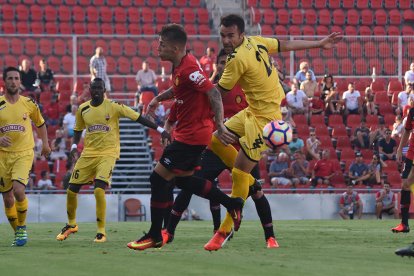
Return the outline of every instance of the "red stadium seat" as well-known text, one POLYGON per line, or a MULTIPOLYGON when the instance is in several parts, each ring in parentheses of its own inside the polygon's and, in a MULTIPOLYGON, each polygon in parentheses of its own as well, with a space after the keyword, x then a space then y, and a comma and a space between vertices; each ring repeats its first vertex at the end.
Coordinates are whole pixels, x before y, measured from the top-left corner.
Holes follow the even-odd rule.
POLYGON ((180 24, 181 22, 181 14, 180 9, 173 7, 169 9, 169 21, 172 23, 176 23, 180 24))
POLYGON ((412 1, 410 0, 399 0, 398 3, 399 1, 399 5, 398 5, 400 9, 410 9, 411 7, 410 5, 412 1))
POLYGON ((29 19, 29 11, 28 6, 19 4, 21 5, 19 5, 16 6, 15 10, 18 22, 19 21, 28 21, 29 19))
POLYGON ((47 60, 49 66, 51 70, 55 72, 59 72, 61 71, 60 67, 61 67, 60 59, 56 57, 52 56, 50 56, 47 60))
POLYGON ((401 34, 400 31, 399 26, 388 26, 387 29, 387 35, 390 36, 397 36, 401 34))
POLYGON ((367 127, 374 127, 378 126, 379 122, 378 116, 376 115, 366 115, 365 120, 366 118, 366 123, 367 127))
POLYGON ((340 58, 343 58, 348 57, 349 50, 348 49, 348 44, 344 42, 338 42, 335 49, 336 49, 336 56, 340 58))
POLYGON ((139 49, 140 56, 141 56, 145 58, 150 55, 150 46, 148 42, 149 41, 143 40, 139 40, 137 44, 137 48, 139 49))
POLYGON ((333 127, 340 126, 344 126, 343 121, 343 119, 341 115, 333 114, 328 117, 328 126, 333 127))
MULTIPOLYGON (((303 20, 304 14, 303 14, 301 9, 293 9, 290 13, 291 19, 291 24, 297 25, 301 25, 303 24, 303 20)), ((297 6, 295 6, 295 8, 299 7, 297 6)), ((288 3, 290 2, 289 0, 288 3)))
MULTIPOLYGON (((371 70, 374 66, 376 68, 376 72, 381 75, 382 73, 382 68, 383 62, 377 58, 372 58, 368 60, 370 61, 369 62, 368 65, 371 70)), ((385 90, 385 88, 384 88, 380 90, 385 90)), ((378 81, 380 81, 379 79, 378 81)))
POLYGON ((383 10, 376 10, 375 13, 375 19, 376 25, 386 25, 387 23, 387 13, 383 10))
POLYGON ((299 2, 301 1, 297 0, 288 0, 286 4, 287 8, 289 9, 293 9, 299 7, 299 2))
POLYGON ((301 0, 301 7, 304 9, 312 9, 313 7, 313 0, 301 0))
POLYGON ((354 26, 348 25, 350 26, 346 26, 344 30, 344 34, 348 36, 356 36, 357 34, 357 30, 355 26, 354 26))
POLYGON ((175 0, 175 6, 179 7, 183 7, 187 6, 187 0, 175 0))
POLYGON ((352 42, 350 46, 350 56, 353 58, 358 58, 362 57, 362 47, 360 43, 361 42, 352 42))
POLYGON ((369 58, 378 56, 377 55, 377 44, 379 43, 375 43, 371 41, 369 41, 364 44, 364 56, 369 58))
POLYGON ((316 25, 317 21, 317 15, 314 9, 308 9, 304 11, 305 21, 305 22, 308 26, 312 26, 316 25))
POLYGON ((159 0, 147 0, 146 4, 148 4, 146 5, 152 7, 150 8, 158 7, 160 3, 159 4, 159 0))
POLYGON ((318 26, 317 25, 316 30, 317 35, 321 36, 323 35, 327 35, 329 34, 329 30, 327 26, 318 26))
POLYGON ((332 73, 330 74, 337 75, 339 72, 339 64, 338 60, 333 58, 330 58, 326 60, 326 64, 327 72, 332 73))
POLYGON ((380 91, 384 91, 386 90, 385 85, 385 83, 380 79, 379 79, 374 82, 372 82, 370 86, 371 88, 374 92, 375 93, 380 91))
POLYGON ((370 0, 370 7, 373 9, 382 9, 383 1, 384 0, 370 0))
MULTIPOLYGON (((0 38, 0 54, 5 55, 3 54, 8 54, 9 52, 9 39, 4 38, 0 38)), ((2 60, 1 57, 0 60, 2 60)))
POLYGON ((73 32, 76 34, 86 34, 86 27, 84 23, 80 23, 78 22, 73 24, 73 32))
POLYGON ((80 56, 78 56, 77 59, 77 64, 78 74, 88 74, 89 72, 89 61, 86 57, 80 56))
POLYGON ((346 122, 347 127, 352 128, 359 127, 360 125, 361 119, 361 115, 351 114, 347 116, 347 124, 346 122))
MULTIPOLYGON (((71 23, 67 22, 61 22, 59 25, 59 33, 62 34, 72 34, 73 32, 71 23)), ((54 24, 56 25, 55 22, 54 24)))
POLYGON ((264 10, 263 11, 263 23, 265 24, 272 25, 276 23, 276 14, 274 10, 270 9, 266 9, 264 10))
POLYGON ((339 9, 341 5, 341 1, 339 0, 328 0, 328 7, 331 9, 339 9))
POLYGON ((45 33, 44 24, 43 22, 32 22, 30 25, 30 27, 31 33, 36 34, 43 34, 45 33))
POLYGON ((85 13, 85 9, 83 7, 79 6, 74 6, 72 9, 72 17, 74 22, 85 22, 85 18, 86 14, 85 13))
POLYGON ((157 7, 156 9, 155 7, 155 11, 154 15, 158 24, 163 23, 167 23, 168 19, 168 13, 166 9, 167 8, 161 7, 157 7))
POLYGON ((355 61, 355 73, 358 75, 366 75, 368 72, 368 68, 366 62, 367 61, 363 58, 357 58, 355 61))
POLYGON ((403 91, 403 87, 400 81, 398 80, 390 80, 389 82, 387 91, 394 92, 399 92, 403 91))
POLYGON ((39 51, 40 55, 47 56, 51 55, 52 54, 53 44, 52 46, 52 41, 48 39, 40 39, 39 44, 39 51))
POLYGON ((279 9, 278 11, 277 9, 277 14, 276 19, 277 17, 277 23, 280 25, 285 25, 289 24, 289 12, 287 10, 283 9, 279 9))
POLYGON ((384 3, 385 10, 386 9, 392 9, 397 8, 397 0, 385 0, 384 3))
POLYGON ((393 58, 387 58, 384 60, 383 69, 383 73, 387 75, 396 75, 398 71, 397 64, 393 58))
POLYGON ((333 18, 333 24, 337 25, 341 25, 341 26, 345 24, 345 14, 343 10, 341 9, 335 9, 332 16, 333 18))
POLYGON ((141 10, 141 19, 143 23, 153 23, 154 17, 153 10, 150 8, 146 7, 142 7, 141 10))
POLYGON ((383 116, 387 114, 392 114, 393 118, 394 117, 396 116, 392 113, 394 112, 392 105, 391 106, 388 100, 386 103, 379 103, 377 104, 378 108, 379 114, 383 115, 383 116))
POLYGON ((384 36, 386 35, 386 31, 384 26, 375 26, 373 29, 373 34, 379 36, 384 36))
POLYGON ((336 149, 339 150, 348 149, 352 148, 350 140, 348 136, 340 136, 336 137, 336 149))
POLYGON ((146 35, 154 35, 155 33, 156 32, 153 24, 144 24, 142 27, 142 33, 146 35))
MULTIPOLYGON (((288 30, 289 34, 295 36, 300 36, 301 34, 301 30, 299 26, 291 25, 288 30)), ((303 52, 299 51, 296 54, 296 55, 305 54, 304 50, 303 52)))
POLYGON ((331 15, 329 10, 325 9, 321 10, 320 10, 318 14, 319 24, 322 25, 328 26, 331 25, 331 15))
POLYGON ((10 47, 11 45, 10 53, 14 55, 22 55, 23 53, 23 43, 21 39, 17 38, 12 38, 11 40, 10 47))
MULTIPOLYGON (((100 18, 101 22, 105 22, 112 23, 113 17, 113 13, 111 8, 106 6, 102 6, 100 9, 100 18)), ((144 21, 144 16, 142 13, 143 19, 144 21)))
MULTIPOLYGON (((414 35, 414 30, 412 26, 403 26, 401 30, 402 35, 410 36, 414 35)), ((406 68, 405 66, 404 68, 406 68)))
POLYGON ((197 22, 200 24, 209 24, 209 19, 210 21, 209 14, 209 13, 207 9, 203 8, 199 8, 196 10, 197 18, 197 22))
POLYGON ((341 67, 340 65, 341 73, 344 75, 353 75, 353 64, 351 60, 347 58, 345 58, 340 61, 341 67))
POLYGON ((99 20, 99 13, 98 9, 94 6, 88 6, 86 9, 86 11, 88 22, 98 22, 99 20))
POLYGON ((325 0, 315 0, 314 3, 315 10, 316 9, 320 9, 327 8, 327 1, 325 0))
POLYGON ((33 39, 27 39, 24 44, 25 48, 25 54, 31 56, 32 56, 36 55, 38 51, 37 46, 37 41, 33 39))
POLYGON ((131 72, 131 65, 129 59, 130 58, 123 57, 123 56, 119 58, 117 62, 118 66, 118 73, 127 75, 132 73, 133 74, 136 72, 131 72))
POLYGON ((310 125, 314 127, 317 127, 315 126, 321 125, 325 127, 325 129, 327 129, 325 124, 325 120, 324 115, 312 115, 310 118, 310 125))
MULTIPOLYGON (((366 10, 362 10, 361 15, 361 24, 364 25, 369 26, 373 25, 373 21, 374 17, 372 11, 368 9, 364 9, 366 10)), ((358 0, 357 2, 359 2, 358 0)))
POLYGON ((6 5, 2 5, 2 10, 1 8, 2 14, 2 21, 14 21, 15 19, 15 9, 13 5, 5 4, 6 5))
POLYGON ((114 18, 116 23, 125 23, 127 20, 127 10, 121 7, 115 7, 114 10, 114 18))
POLYGON ((196 16, 194 12, 194 9, 190 8, 184 8, 183 10, 182 8, 182 13, 183 19, 185 24, 194 24, 196 20, 196 16))
POLYGON ((198 7, 202 6, 201 5, 201 0, 190 0, 192 1, 188 1, 188 6, 193 8, 198 7))
POLYGON ((389 11, 389 24, 392 25, 400 25, 401 23, 401 15, 400 11, 395 9, 396 10, 393 10, 389 11))
POLYGON ((357 10, 353 9, 349 10, 348 9, 347 16, 347 23, 348 25, 352 25, 356 26, 359 25, 359 12, 357 10))
POLYGON ((341 125, 337 125, 333 126, 332 133, 332 138, 343 137, 348 137, 348 134, 346 126, 343 124, 341 125))
POLYGON ((45 25, 45 32, 48 34, 57 34, 58 32, 58 27, 55 22, 47 22, 45 25))
POLYGON ((252 22, 254 24, 258 24, 262 23, 262 14, 260 10, 258 9, 251 8, 250 10, 251 14, 252 22))
POLYGON ((67 56, 63 56, 62 59, 62 69, 64 73, 71 74, 73 71, 73 59, 71 57, 67 56))
POLYGON ((122 45, 120 40, 114 39, 109 42, 109 47, 111 55, 116 56, 121 56, 123 54, 123 50, 122 45))
MULTIPOLYGON (((140 23, 140 20, 141 16, 139 10, 139 8, 135 7, 129 7, 127 12, 127 16, 129 23, 140 23)), ((131 27, 131 25, 138 26, 134 24, 130 24, 129 27, 131 27)))
POLYGON ((351 148, 343 148, 341 151, 341 156, 340 154, 341 158, 340 159, 341 161, 346 160, 352 161, 355 160, 355 153, 353 149, 351 148))
POLYGON ((400 173, 397 171, 395 172, 391 172, 387 173, 387 180, 391 187, 395 187, 396 188, 401 186, 401 183, 402 181, 400 173))
POLYGON ((282 25, 276 25, 275 30, 276 31, 274 31, 277 36, 286 36, 288 35, 288 31, 286 27, 282 25))
POLYGON ((57 11, 53 6, 47 5, 49 6, 44 7, 44 19, 49 22, 54 22, 52 23, 56 24, 55 22, 57 19, 57 11))
POLYGON ((262 8, 271 8, 272 6, 272 2, 274 1, 268 0, 260 0, 260 2, 259 7, 262 8))
POLYGON ((16 23, 16 27, 17 33, 22 34, 26 34, 30 33, 29 27, 28 23, 24 21, 25 22, 18 22, 16 23))
POLYGON ((103 34, 107 34, 103 32, 100 29, 98 24, 96 23, 87 23, 86 27, 87 29, 87 33, 90 34, 96 34, 94 35, 102 33, 103 34))
POLYGON ((345 9, 351 9, 355 7, 354 4, 354 0, 343 0, 342 3, 342 7, 345 9))
POLYGON ((372 31, 370 27, 366 26, 360 26, 358 31, 359 35, 364 36, 370 36, 372 35, 372 31))

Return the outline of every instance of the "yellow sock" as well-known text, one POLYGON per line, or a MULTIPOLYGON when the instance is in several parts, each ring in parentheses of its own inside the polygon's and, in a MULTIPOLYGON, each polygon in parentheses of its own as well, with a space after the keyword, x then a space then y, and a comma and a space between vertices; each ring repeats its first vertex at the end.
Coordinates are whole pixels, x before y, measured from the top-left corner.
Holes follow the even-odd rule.
POLYGON ((213 134, 210 146, 211 150, 219 157, 228 168, 233 168, 235 163, 236 158, 238 153, 236 149, 231 145, 225 146, 223 143, 222 145, 221 141, 214 135, 213 134))
MULTIPOLYGON (((241 197, 244 199, 246 199, 248 195, 249 187, 249 183, 253 177, 250 174, 240 170, 236 168, 233 168, 232 173, 233 184, 231 197, 241 197)), ((223 221, 220 227, 220 231, 229 232, 230 232, 231 229, 233 225, 233 221, 231 217, 227 212, 225 218, 223 221)))
POLYGON ((5 206, 5 213, 8 220, 10 224, 14 231, 16 231, 17 223, 17 213, 16 206, 14 203, 13 206, 9 208, 6 208, 5 206))
POLYGON ((19 202, 19 201, 16 200, 15 205, 16 205, 17 217, 17 226, 22 226, 26 225, 26 221, 28 205, 28 200, 26 196, 24 200, 19 202))
POLYGON ((411 184, 410 188, 412 193, 414 194, 414 184, 411 184))
POLYGON ((94 193, 96 201, 96 207, 97 227, 97 232, 99 233, 106 234, 105 231, 106 211, 106 205, 105 190, 101 188, 94 188, 94 193))
POLYGON ((77 200, 77 193, 74 192, 69 189, 67 189, 67 210, 68 220, 68 224, 73 226, 76 225, 76 218, 77 200))

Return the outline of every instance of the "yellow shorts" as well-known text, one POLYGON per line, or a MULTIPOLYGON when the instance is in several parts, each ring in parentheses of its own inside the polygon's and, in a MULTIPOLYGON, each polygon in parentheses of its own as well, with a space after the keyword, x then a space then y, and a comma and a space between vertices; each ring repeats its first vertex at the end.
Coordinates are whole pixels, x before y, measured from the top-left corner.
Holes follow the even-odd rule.
POLYGON ((29 179, 29 174, 33 164, 34 154, 34 150, 27 150, 20 152, 10 152, 0 151, 0 193, 6 192, 12 189, 12 181, 17 181, 27 186, 29 179))
POLYGON ((117 158, 109 156, 81 157, 77 161, 73 170, 69 183, 72 184, 82 185, 87 184, 91 184, 95 179, 103 181, 109 185, 111 180, 112 172, 117 158))
POLYGON ((246 108, 235 115, 228 120, 225 125, 228 129, 239 136, 239 142, 242 149, 246 156, 253 161, 259 161, 261 158, 261 152, 265 151, 267 148, 262 136, 264 126, 268 123, 273 120, 279 120, 282 118, 281 113, 271 115, 263 116, 257 116, 251 111, 246 108))

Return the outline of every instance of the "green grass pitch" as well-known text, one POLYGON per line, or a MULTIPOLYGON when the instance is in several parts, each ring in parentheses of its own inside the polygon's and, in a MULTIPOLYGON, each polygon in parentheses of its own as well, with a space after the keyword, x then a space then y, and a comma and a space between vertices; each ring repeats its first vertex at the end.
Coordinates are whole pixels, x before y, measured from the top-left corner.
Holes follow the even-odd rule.
POLYGON ((405 246, 414 241, 414 234, 393 234, 389 229, 397 224, 398 220, 358 220, 350 221, 335 220, 307 221, 274 221, 280 249, 266 249, 262 230, 259 221, 243 221, 241 228, 222 250, 215 252, 207 252, 202 247, 212 236, 212 226, 210 221, 202 221, 180 222, 174 242, 160 249, 150 249, 142 252, 130 250, 125 246, 128 242, 142 235, 142 231, 149 229, 149 222, 108 223, 108 242, 104 244, 94 244, 95 223, 80 223, 79 232, 63 242, 56 241, 55 237, 63 225, 54 223, 28 224, 29 243, 24 247, 10 247, 13 236, 10 226, 6 223, 0 224, 0 275, 23 275, 27 276, 40 275, 44 276, 53 275, 65 276, 82 275, 213 275, 345 275, 414 275, 414 259, 397 257, 394 253, 395 249, 405 246))

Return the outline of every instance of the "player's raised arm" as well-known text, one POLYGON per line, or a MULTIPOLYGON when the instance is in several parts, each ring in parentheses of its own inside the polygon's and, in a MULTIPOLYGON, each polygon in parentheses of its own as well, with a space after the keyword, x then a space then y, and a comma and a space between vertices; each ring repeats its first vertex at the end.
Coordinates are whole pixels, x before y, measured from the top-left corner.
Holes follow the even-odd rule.
POLYGON ((214 87, 207 92, 207 94, 209 98, 211 107, 214 114, 214 117, 219 139, 222 142, 226 145, 234 143, 236 139, 236 136, 227 130, 227 129, 224 125, 223 120, 224 122, 223 110, 222 99, 219 91, 214 87))
POLYGON ((338 33, 339 32, 335 32, 320 40, 316 41, 301 40, 285 41, 280 41, 280 51, 291 51, 307 49, 314 48, 318 48, 329 49, 335 47, 335 44, 339 42, 342 38, 342 34, 338 33))
POLYGON ((171 99, 174 97, 173 91, 173 87, 170 87, 161 94, 160 94, 152 99, 147 108, 147 112, 146 115, 149 115, 153 117, 155 116, 155 111, 159 103, 160 102, 171 99))
POLYGON ((140 115, 136 121, 141 124, 150 128, 155 129, 161 134, 162 141, 166 140, 169 142, 171 142, 171 137, 170 133, 165 130, 164 128, 160 127, 156 124, 148 119, 146 118, 147 117, 140 115))

